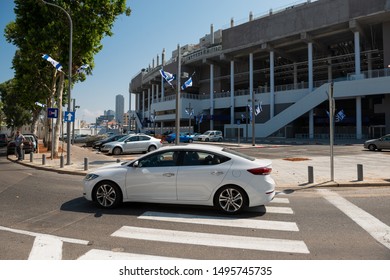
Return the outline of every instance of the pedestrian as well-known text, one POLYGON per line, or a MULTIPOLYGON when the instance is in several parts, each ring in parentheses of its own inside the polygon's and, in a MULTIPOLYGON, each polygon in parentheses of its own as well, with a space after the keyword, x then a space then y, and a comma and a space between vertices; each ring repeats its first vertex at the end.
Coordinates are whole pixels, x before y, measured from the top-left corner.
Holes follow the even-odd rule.
POLYGON ((25 141, 25 137, 21 134, 19 130, 16 131, 15 140, 15 146, 16 152, 18 159, 18 160, 22 160, 22 156, 23 142, 25 141))

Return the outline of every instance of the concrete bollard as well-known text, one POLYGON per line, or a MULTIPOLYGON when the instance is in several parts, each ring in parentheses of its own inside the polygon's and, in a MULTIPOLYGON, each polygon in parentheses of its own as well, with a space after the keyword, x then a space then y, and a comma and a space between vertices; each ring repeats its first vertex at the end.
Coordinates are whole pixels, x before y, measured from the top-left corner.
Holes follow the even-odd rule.
POLYGON ((60 168, 64 168, 64 157, 62 154, 60 157, 60 168))
POLYGON ((34 153, 32 151, 30 154, 30 162, 33 162, 34 157, 34 153))
POLYGON ((87 171, 88 169, 88 158, 84 158, 84 171, 87 171))
POLYGON ((313 166, 308 166, 308 182, 310 183, 314 183, 314 170, 313 166))
POLYGON ((359 181, 363 181, 363 166, 362 164, 358 164, 357 167, 357 180, 359 181))
POLYGON ((44 153, 42 156, 42 165, 45 165, 46 163, 46 156, 44 153))

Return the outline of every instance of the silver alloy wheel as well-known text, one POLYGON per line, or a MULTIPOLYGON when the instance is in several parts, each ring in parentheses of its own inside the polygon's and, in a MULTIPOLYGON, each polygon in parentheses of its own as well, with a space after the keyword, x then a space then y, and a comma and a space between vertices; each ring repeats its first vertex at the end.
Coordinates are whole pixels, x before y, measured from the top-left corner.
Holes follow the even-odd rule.
POLYGON ((370 144, 368 147, 370 151, 375 151, 376 150, 376 146, 374 144, 370 144))
POLYGON ((226 212, 231 213, 236 213, 240 211, 245 205, 245 199, 242 194, 241 191, 235 188, 231 187, 223 189, 218 196, 218 204, 219 208, 226 212))
POLYGON ((121 148, 117 147, 116 146, 113 150, 113 154, 116 155, 120 155, 122 152, 121 148))
POLYGON ((151 145, 148 149, 148 153, 149 152, 156 150, 156 147, 152 145, 152 147, 151 145))
POLYGON ((97 203, 101 206, 105 208, 112 208, 118 204, 120 195, 117 190, 116 186, 113 185, 109 183, 102 183, 97 188, 95 194, 95 198, 97 203))

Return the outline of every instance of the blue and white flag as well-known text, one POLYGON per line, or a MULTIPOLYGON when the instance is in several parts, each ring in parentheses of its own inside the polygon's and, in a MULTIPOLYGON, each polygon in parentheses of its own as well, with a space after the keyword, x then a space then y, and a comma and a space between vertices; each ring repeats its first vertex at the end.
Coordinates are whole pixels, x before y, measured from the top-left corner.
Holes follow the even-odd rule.
POLYGON ((172 74, 161 69, 160 72, 161 76, 172 86, 171 82, 176 79, 175 75, 172 74))
POLYGON ((259 104, 255 106, 255 116, 256 116, 262 112, 262 102, 259 103, 259 104))
POLYGON ((187 114, 191 117, 194 113, 194 109, 191 109, 190 111, 187 109, 185 109, 186 114, 187 114))
POLYGON ((51 63, 58 71, 61 71, 62 67, 62 65, 58 62, 50 57, 48 54, 45 54, 41 57, 51 63))
POLYGON ((89 68, 89 65, 87 64, 85 64, 81 66, 77 69, 76 73, 77 71, 77 74, 83 73, 84 72, 85 73, 87 68, 89 68))
POLYGON ((346 116, 343 110, 340 110, 336 115, 336 122, 341 122, 346 116))
POLYGON ((187 88, 192 86, 192 77, 191 77, 181 86, 181 90, 185 90, 187 88))
POLYGON ((199 122, 200 123, 202 123, 203 119, 203 115, 204 114, 200 115, 199 122))

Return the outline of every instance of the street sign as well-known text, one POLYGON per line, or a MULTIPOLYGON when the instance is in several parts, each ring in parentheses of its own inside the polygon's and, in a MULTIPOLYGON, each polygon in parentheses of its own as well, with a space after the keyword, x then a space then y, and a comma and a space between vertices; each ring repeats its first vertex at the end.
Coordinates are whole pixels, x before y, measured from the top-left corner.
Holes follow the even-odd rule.
POLYGON ((58 108, 48 108, 48 113, 47 117, 50 118, 58 118, 58 108))
POLYGON ((75 112, 72 112, 66 111, 64 115, 64 121, 67 122, 74 122, 75 120, 75 112))

